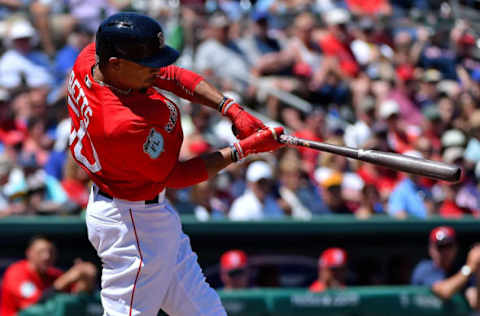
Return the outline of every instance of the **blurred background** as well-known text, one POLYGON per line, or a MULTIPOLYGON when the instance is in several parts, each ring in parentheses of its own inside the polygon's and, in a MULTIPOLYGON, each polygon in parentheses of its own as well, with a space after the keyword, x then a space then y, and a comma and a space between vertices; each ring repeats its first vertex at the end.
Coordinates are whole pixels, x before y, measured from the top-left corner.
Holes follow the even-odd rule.
MULTIPOLYGON (((480 221, 480 1, 401 0, 0 0, 0 236, 0 281, 8 267, 22 260, 42 260, 33 250, 41 240, 53 254, 44 263, 69 271, 83 265, 74 260, 80 258, 96 266, 97 275, 84 267, 92 286, 79 294, 47 295, 38 286, 19 293, 30 302, 18 309, 39 303, 21 312, 25 315, 102 315, 98 300, 100 263, 88 241, 83 216, 90 188, 89 178, 73 160, 68 151, 70 124, 65 104, 66 81, 79 51, 94 39, 95 30, 104 18, 118 11, 136 11, 150 15, 163 25, 167 43, 182 52, 177 65, 195 71, 271 126, 283 125, 289 133, 300 137, 345 146, 393 152, 456 164, 464 169, 462 180, 455 184, 412 176, 338 156, 306 149, 286 148, 234 164, 210 180, 187 189, 167 191, 168 200, 182 216, 183 224, 210 284, 219 290, 230 315, 467 315, 477 310, 477 267, 480 263, 480 221), (76 307, 63 314, 57 311, 69 304, 76 307)), ((170 96, 179 105, 185 138, 180 156, 182 160, 226 146, 235 141, 229 121, 207 108, 170 96)), ((5 292, 8 282, 4 280, 0 292, 5 292)))

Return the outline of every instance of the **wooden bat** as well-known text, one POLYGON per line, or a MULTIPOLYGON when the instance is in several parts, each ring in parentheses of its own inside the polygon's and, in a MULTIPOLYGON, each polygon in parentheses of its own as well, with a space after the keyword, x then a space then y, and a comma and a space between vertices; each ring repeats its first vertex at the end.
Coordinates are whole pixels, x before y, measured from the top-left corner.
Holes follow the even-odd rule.
POLYGON ((399 154, 374 150, 366 150, 353 148, 345 146, 340 146, 303 139, 289 135, 284 134, 280 136, 279 142, 289 145, 300 146, 340 155, 354 159, 367 162, 396 170, 436 179, 455 182, 460 179, 462 171, 458 166, 430 160, 417 158, 399 154))

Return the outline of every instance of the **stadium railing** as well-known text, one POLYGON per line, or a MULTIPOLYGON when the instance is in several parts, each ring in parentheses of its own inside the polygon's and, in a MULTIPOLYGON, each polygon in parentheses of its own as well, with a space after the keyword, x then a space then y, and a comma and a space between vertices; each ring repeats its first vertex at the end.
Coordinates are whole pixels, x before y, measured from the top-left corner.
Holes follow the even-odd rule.
MULTIPOLYGON (((405 287, 354 287, 341 290, 332 290, 319 293, 310 293, 304 289, 257 289, 226 291, 218 291, 228 314, 232 316, 319 316, 339 315, 348 316, 406 316, 415 315, 438 316, 466 316, 472 313, 465 299, 460 294, 447 301, 443 301, 433 295, 428 288, 404 286, 405 287)), ((19 316, 42 316, 46 315, 59 316, 102 316, 102 310, 98 293, 94 295, 78 295, 58 294, 47 302, 35 305, 20 313, 19 316)))

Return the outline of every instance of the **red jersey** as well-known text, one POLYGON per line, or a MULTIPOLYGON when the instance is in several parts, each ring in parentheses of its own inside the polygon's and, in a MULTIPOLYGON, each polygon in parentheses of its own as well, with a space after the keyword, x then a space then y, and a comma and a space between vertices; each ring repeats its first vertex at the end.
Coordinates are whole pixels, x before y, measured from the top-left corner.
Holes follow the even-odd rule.
POLYGON ((197 85, 203 78, 197 74, 173 65, 161 68, 154 85, 145 92, 133 91, 127 94, 121 93, 93 80, 92 70, 95 64, 95 44, 91 43, 81 52, 76 61, 69 79, 67 100, 69 113, 72 120, 72 127, 70 139, 70 147, 73 157, 82 167, 101 190, 115 197, 132 201, 151 199, 167 186, 175 186, 175 179, 187 178, 182 180, 182 185, 189 185, 205 180, 207 176, 206 166, 197 160, 195 164, 183 165, 177 161, 183 138, 179 110, 173 102, 159 92, 158 87, 194 102, 198 102, 193 91, 197 85))
POLYGON ((310 292, 319 293, 317 292, 322 292, 326 290, 326 286, 325 283, 321 282, 318 280, 315 281, 315 282, 310 285, 309 290, 310 292))
POLYGON ((45 278, 41 278, 39 274, 30 268, 28 263, 25 259, 11 265, 5 272, 1 290, 0 315, 5 316, 14 316, 18 312, 35 303, 39 300, 44 290, 52 286, 55 280, 64 273, 60 270, 53 267, 48 269, 45 278))
POLYGON ((349 47, 349 44, 345 44, 338 40, 333 34, 329 33, 319 41, 320 48, 321 47, 323 52, 328 56, 332 56, 337 58, 340 66, 344 74, 350 77, 354 77, 358 74, 359 68, 357 63, 349 47))

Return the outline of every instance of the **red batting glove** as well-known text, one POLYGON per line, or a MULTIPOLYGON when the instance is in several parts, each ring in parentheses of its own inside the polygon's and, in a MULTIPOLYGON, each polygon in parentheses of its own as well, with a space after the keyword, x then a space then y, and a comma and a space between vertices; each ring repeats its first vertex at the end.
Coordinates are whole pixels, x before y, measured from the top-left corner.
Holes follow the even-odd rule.
POLYGON ((235 135, 239 139, 244 139, 249 136, 260 130, 265 128, 265 125, 258 119, 247 112, 239 105, 232 99, 225 99, 222 103, 219 109, 223 116, 227 116, 231 120, 233 124, 232 129, 235 135))
POLYGON ((240 160, 251 154, 272 151, 279 149, 284 146, 286 146, 278 141, 280 135, 284 133, 283 127, 278 127, 274 128, 265 128, 236 143, 233 144, 233 160, 236 161, 240 160))

